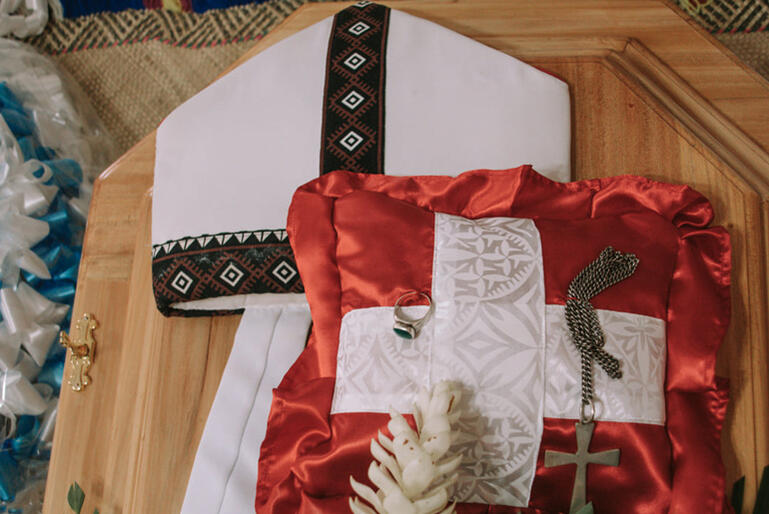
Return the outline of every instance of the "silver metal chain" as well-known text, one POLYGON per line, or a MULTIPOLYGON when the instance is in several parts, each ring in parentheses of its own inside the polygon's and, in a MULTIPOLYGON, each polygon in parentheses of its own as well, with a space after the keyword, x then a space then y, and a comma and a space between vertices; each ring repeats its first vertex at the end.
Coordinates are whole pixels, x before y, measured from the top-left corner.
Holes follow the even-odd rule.
POLYGON ((629 277, 634 273, 639 261, 634 254, 623 254, 609 246, 603 250, 597 259, 592 262, 573 279, 568 288, 566 306, 566 320, 573 341, 581 355, 582 405, 580 411, 581 422, 591 422, 595 412, 593 405, 593 362, 597 361, 603 370, 614 380, 622 377, 619 360, 604 350, 605 337, 596 313, 589 300, 604 290, 629 277), (585 406, 591 407, 591 415, 585 415, 585 406))

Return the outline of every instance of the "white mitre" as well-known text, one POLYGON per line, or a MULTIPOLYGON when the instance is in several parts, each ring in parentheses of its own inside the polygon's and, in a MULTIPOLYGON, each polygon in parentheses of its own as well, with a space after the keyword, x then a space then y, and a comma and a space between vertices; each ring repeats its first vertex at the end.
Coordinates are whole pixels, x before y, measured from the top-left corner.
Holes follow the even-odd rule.
POLYGON ((399 175, 452 174, 479 168, 505 169, 528 163, 550 178, 566 182, 570 177, 570 104, 567 84, 514 58, 430 22, 380 5, 362 2, 273 45, 220 79, 170 114, 158 129, 152 218, 153 284, 159 309, 166 314, 204 314, 209 311, 233 311, 255 304, 289 304, 303 299, 302 287, 284 229, 288 206, 295 188, 321 174, 338 169, 399 175))

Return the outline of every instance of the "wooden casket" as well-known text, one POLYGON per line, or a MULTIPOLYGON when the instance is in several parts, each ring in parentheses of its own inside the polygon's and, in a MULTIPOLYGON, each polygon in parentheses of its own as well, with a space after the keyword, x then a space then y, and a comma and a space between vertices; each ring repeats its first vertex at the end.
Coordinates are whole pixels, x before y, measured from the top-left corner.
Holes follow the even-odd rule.
MULTIPOLYGON (((745 66, 676 8, 661 1, 623 0, 491 0, 405 1, 383 3, 435 22, 554 73, 569 83, 572 98, 573 168, 578 179, 630 173, 692 186, 712 200, 717 216, 715 222, 728 228, 733 243, 732 323, 719 357, 718 372, 731 380, 731 401, 722 443, 728 484, 745 475, 745 512, 752 508, 761 469, 769 463, 768 293, 769 287, 769 83, 745 66)), ((89 311, 99 319, 98 352, 91 373, 94 383, 81 393, 63 389, 46 494, 45 514, 65 510, 67 490, 77 480, 88 494, 83 512, 166 514, 180 511, 195 452, 239 323, 239 316, 211 318, 163 318, 156 309, 151 290, 150 211, 155 135, 150 134, 103 173, 97 182, 86 233, 73 319, 89 311)), ((344 4, 305 4, 243 57, 240 63, 285 37, 340 10, 344 4)))

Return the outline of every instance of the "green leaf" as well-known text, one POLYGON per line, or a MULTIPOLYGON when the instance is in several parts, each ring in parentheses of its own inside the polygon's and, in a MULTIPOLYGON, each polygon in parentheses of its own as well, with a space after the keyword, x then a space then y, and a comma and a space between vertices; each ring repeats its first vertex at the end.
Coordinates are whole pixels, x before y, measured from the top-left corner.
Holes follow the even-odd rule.
POLYGON ((742 509, 743 505, 744 495, 745 477, 743 476, 734 483, 733 485, 731 497, 731 504, 734 509, 735 513, 742 513, 742 509))
POLYGON ((70 486, 67 497, 68 503, 70 507, 76 514, 80 514, 81 512, 85 497, 85 493, 77 482, 75 482, 70 486))
POLYGON ((769 466, 766 466, 763 470, 762 476, 757 493, 756 502, 754 507, 753 514, 764 514, 769 512, 769 466))
POLYGON ((99 510, 98 509, 94 509, 94 513, 92 514, 99 514, 99 510))
POLYGON ((576 514, 594 514, 594 510, 593 507, 592 502, 590 502, 576 512, 576 514))

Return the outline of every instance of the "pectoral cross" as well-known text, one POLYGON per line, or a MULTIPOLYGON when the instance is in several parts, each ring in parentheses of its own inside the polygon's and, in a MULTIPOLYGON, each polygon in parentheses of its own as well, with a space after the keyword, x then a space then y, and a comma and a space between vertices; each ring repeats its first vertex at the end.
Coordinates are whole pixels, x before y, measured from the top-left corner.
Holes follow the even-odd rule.
POLYGON ((619 466, 620 450, 616 449, 597 453, 590 453, 589 448, 594 430, 595 405, 594 407, 593 363, 595 360, 611 379, 621 379, 622 373, 619 360, 604 350, 605 338, 599 320, 590 300, 605 289, 620 282, 634 273, 639 262, 635 255, 618 252, 609 246, 600 253, 599 257, 582 270, 570 283, 567 292, 566 310, 565 314, 572 340, 580 354, 581 386, 580 421, 576 424, 577 452, 573 454, 546 450, 545 455, 545 467, 554 467, 570 464, 576 464, 576 473, 569 513, 573 514, 586 505, 586 474, 588 464, 619 466))
POLYGON ((577 452, 573 454, 547 450, 545 454, 545 467, 555 467, 575 463, 577 467, 569 514, 575 513, 586 504, 586 473, 588 464, 597 464, 613 466, 619 466, 620 450, 616 449, 594 453, 588 452, 594 429, 593 421, 585 423, 581 422, 576 423, 577 452))

